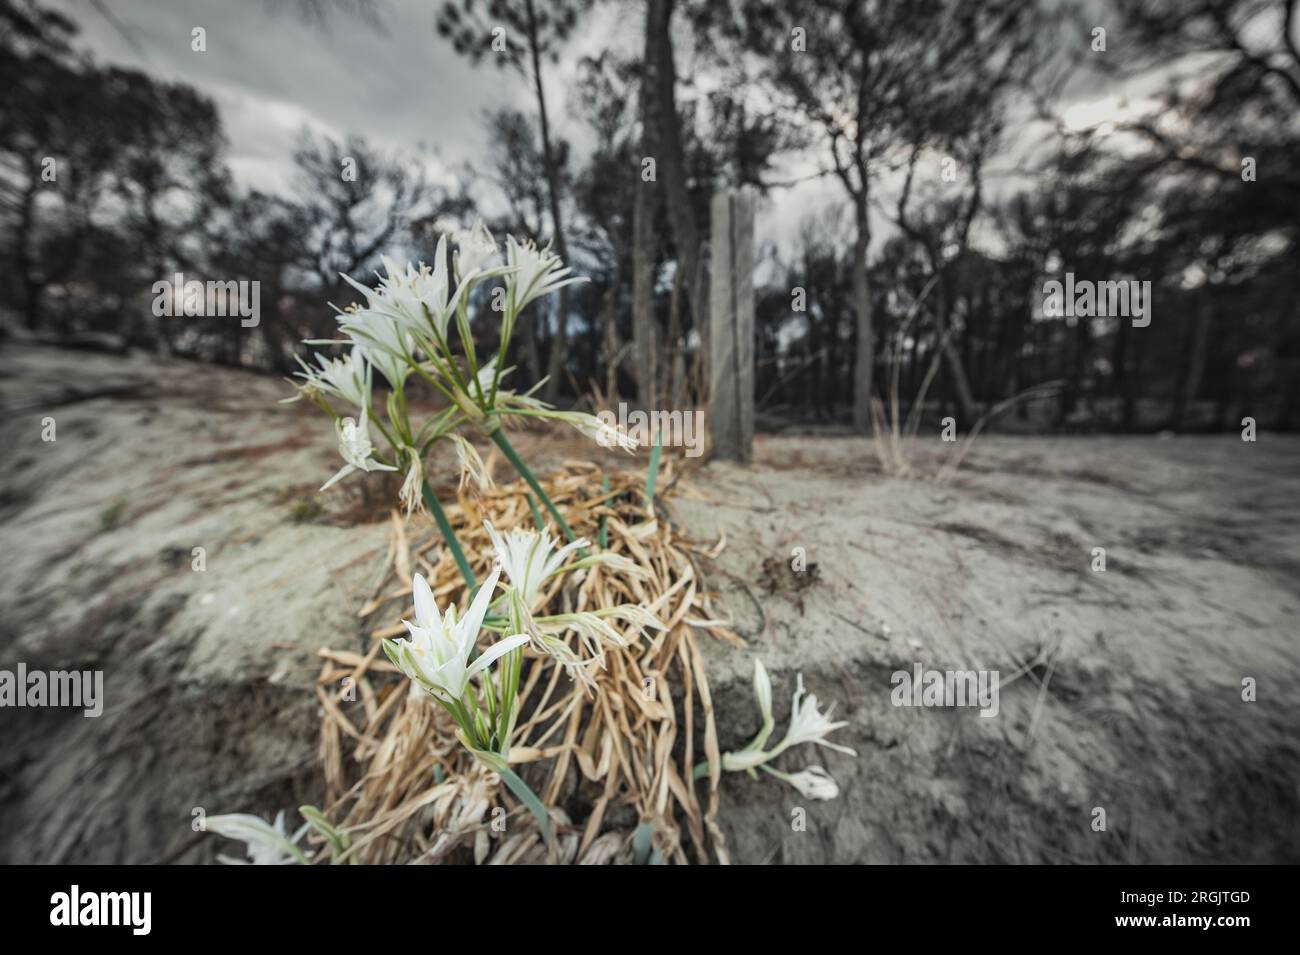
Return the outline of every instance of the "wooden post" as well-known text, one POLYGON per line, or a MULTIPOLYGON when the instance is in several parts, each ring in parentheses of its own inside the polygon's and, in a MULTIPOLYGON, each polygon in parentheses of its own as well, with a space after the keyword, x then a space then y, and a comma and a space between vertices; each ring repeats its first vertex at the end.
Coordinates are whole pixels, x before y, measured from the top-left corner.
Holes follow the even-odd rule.
POLYGON ((708 344, 709 350, 709 426, 712 449, 716 456, 748 463, 751 459, 754 418, 754 330, 753 253, 754 197, 746 190, 716 194, 712 199, 711 276, 708 344))

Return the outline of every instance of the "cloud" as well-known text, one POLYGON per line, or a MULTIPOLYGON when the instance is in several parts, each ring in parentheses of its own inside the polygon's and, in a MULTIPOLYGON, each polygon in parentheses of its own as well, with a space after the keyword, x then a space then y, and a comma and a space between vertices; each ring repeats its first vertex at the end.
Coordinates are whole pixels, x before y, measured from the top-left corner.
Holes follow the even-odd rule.
POLYGON ((344 12, 320 22, 302 16, 296 4, 225 3, 218 6, 202 0, 139 0, 128 8, 87 6, 84 0, 54 0, 53 4, 81 26, 81 43, 99 62, 136 68, 163 79, 188 83, 217 102, 230 143, 229 164, 241 183, 263 189, 281 188, 290 181, 293 145, 302 128, 335 135, 358 134, 382 149, 415 152, 424 145, 439 158, 429 165, 441 170, 481 157, 486 149, 483 111, 507 105, 531 109, 531 92, 519 78, 486 65, 476 68, 456 54, 434 29, 435 4, 413 0, 376 0, 380 29, 344 12), (191 49, 191 31, 197 26, 206 29, 206 52, 191 49))

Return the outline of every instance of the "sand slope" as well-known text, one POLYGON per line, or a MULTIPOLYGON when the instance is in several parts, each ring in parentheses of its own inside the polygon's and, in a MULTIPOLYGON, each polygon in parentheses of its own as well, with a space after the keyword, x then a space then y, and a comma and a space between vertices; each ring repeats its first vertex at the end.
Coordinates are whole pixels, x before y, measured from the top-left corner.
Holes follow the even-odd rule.
MULTIPOLYGON (((670 513, 697 538, 728 537, 707 578, 749 647, 705 643, 724 746, 741 746, 758 727, 748 676, 757 653, 774 673, 778 733, 783 731, 795 674, 851 724, 837 735, 859 758, 801 748, 781 758, 787 771, 820 762, 840 781, 840 799, 816 804, 773 779, 728 775, 723 781, 723 822, 734 860, 747 862, 1300 861, 1300 657, 1296 621, 1300 602, 1299 439, 1265 434, 1253 445, 1234 438, 983 438, 953 487, 881 477, 858 439, 761 439, 752 469, 714 461, 679 481, 670 513), (980 718, 973 709, 893 707, 890 673, 924 667, 997 669, 1003 682, 998 717, 980 718), (817 578, 785 576, 793 548, 803 546, 817 578), (1242 678, 1258 680, 1258 702, 1241 701, 1242 678), (1106 573, 1089 570, 1094 546, 1107 549, 1106 573), (1093 807, 1106 808, 1107 831, 1092 831, 1093 807), (806 809, 806 831, 792 831, 792 810, 806 809)), ((387 543, 383 498, 354 490, 317 497, 314 489, 338 467, 329 429, 313 409, 275 403, 289 391, 281 381, 187 363, 10 346, 0 393, 4 458, 0 470, 0 667, 101 667, 109 702, 99 720, 56 710, 0 710, 0 861, 201 861, 216 848, 191 833, 192 810, 268 812, 318 798, 314 649, 364 643, 355 615, 387 543), (57 442, 41 442, 43 417, 57 419, 57 442), (195 546, 205 547, 207 570, 191 569, 195 546)), ((546 435, 518 442, 539 461, 592 451, 546 435)))

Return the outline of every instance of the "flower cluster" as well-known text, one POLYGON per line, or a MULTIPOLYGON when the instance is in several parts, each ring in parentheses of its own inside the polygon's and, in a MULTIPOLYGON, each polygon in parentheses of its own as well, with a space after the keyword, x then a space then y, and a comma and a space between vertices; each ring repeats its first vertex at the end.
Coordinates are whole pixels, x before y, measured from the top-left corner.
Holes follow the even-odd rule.
POLYGON ((536 615, 544 584, 561 574, 601 566, 617 569, 626 577, 645 577, 645 571, 634 562, 617 554, 603 552, 588 556, 583 551, 590 543, 583 538, 559 548, 548 532, 513 529, 502 534, 489 521, 485 527, 493 544, 496 562, 504 569, 509 585, 505 594, 513 620, 517 620, 536 650, 552 657, 573 676, 581 679, 589 688, 595 685, 588 671, 604 664, 604 641, 619 647, 628 646, 628 636, 635 637, 647 628, 663 630, 665 626, 652 614, 636 604, 625 604, 593 610, 549 615, 536 615), (588 657, 579 657, 562 637, 568 631, 576 632, 588 652, 588 657), (621 621, 629 626, 628 635, 622 634, 611 625, 610 620, 621 621))
POLYGON ((383 647, 391 662, 417 685, 425 689, 449 712, 457 724, 461 740, 471 751, 493 753, 505 759, 514 725, 523 646, 529 642, 528 635, 516 632, 479 653, 477 642, 502 570, 497 566, 483 583, 461 619, 454 604, 440 611, 426 579, 418 572, 413 579, 415 622, 404 621, 410 637, 384 641, 383 647), (490 667, 504 657, 495 680, 490 667), (480 679, 477 689, 471 684, 476 676, 480 679))
POLYGON ((555 615, 536 615, 544 584, 559 575, 597 566, 636 567, 623 557, 607 553, 578 557, 574 555, 589 543, 583 539, 558 548, 549 533, 514 529, 502 535, 489 523, 485 525, 494 546, 495 565, 461 618, 454 604, 440 612, 427 580, 418 572, 413 579, 415 622, 404 621, 410 637, 383 642, 391 663, 427 692, 454 717, 464 742, 472 751, 493 753, 504 759, 509 750, 524 645, 547 656, 592 688, 595 684, 587 670, 604 662, 603 642, 625 647, 646 628, 665 629, 661 621, 635 604, 555 615), (576 631, 590 655, 578 656, 562 635, 576 631), (481 652, 476 643, 483 629, 502 637, 481 652), (625 634, 612 627, 611 620, 621 621, 629 627, 625 634), (504 572, 507 581, 499 597, 495 592, 504 572), (502 660, 494 677, 491 667, 502 660))
POLYGON ((787 782, 808 798, 827 800, 837 798, 839 791, 836 782, 822 766, 815 765, 796 773, 784 773, 768 765, 778 756, 789 748, 804 743, 820 745, 853 756, 858 754, 851 748, 830 742, 826 737, 833 731, 848 725, 847 721, 831 722, 829 707, 824 714, 818 709, 816 695, 805 695, 802 674, 798 674, 791 710, 790 724, 783 739, 771 750, 763 750, 775 726, 772 710, 772 692, 770 679, 761 661, 755 658, 753 685, 763 724, 753 741, 742 750, 723 754, 721 767, 727 771, 748 771, 752 776, 757 768, 787 782))
MULTIPOLYGON (((300 360, 298 396, 311 400, 335 420, 344 466, 322 489, 357 471, 408 470, 402 496, 408 510, 419 505, 424 460, 434 443, 468 424, 502 444, 501 420, 511 417, 542 417, 566 422, 593 439, 606 439, 631 451, 636 445, 590 414, 555 409, 531 395, 503 387, 511 369, 504 366, 516 323, 529 305, 565 286, 582 281, 548 248, 506 237, 504 259, 495 239, 481 222, 456 237, 456 251, 450 256, 447 235, 438 240, 431 265, 396 262, 384 255, 374 288, 342 276, 363 297, 363 302, 337 313, 341 339, 310 342, 314 344, 351 344, 350 352, 339 358, 315 355, 316 365, 300 360), (479 284, 500 281, 498 341, 496 355, 480 361, 471 327, 470 305, 479 284), (410 420, 406 397, 407 382, 413 378, 424 380, 447 399, 448 407, 418 427, 410 420), (382 408, 375 407, 374 386, 376 369, 391 389, 382 408), (372 425, 389 447, 382 453, 373 444, 372 425), (334 407, 339 401, 358 410, 347 417, 334 407)), ((457 449, 464 473, 482 469, 472 446, 463 441, 457 449)))

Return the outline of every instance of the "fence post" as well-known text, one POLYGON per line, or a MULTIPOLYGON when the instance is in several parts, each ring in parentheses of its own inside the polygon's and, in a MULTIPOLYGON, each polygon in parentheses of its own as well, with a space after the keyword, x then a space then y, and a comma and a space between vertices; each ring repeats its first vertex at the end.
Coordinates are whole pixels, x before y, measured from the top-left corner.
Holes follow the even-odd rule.
POLYGON ((754 419, 754 338, 753 243, 754 197, 749 191, 728 191, 713 196, 711 211, 711 262, 709 328, 709 422, 711 445, 715 456, 748 463, 751 459, 754 419))

